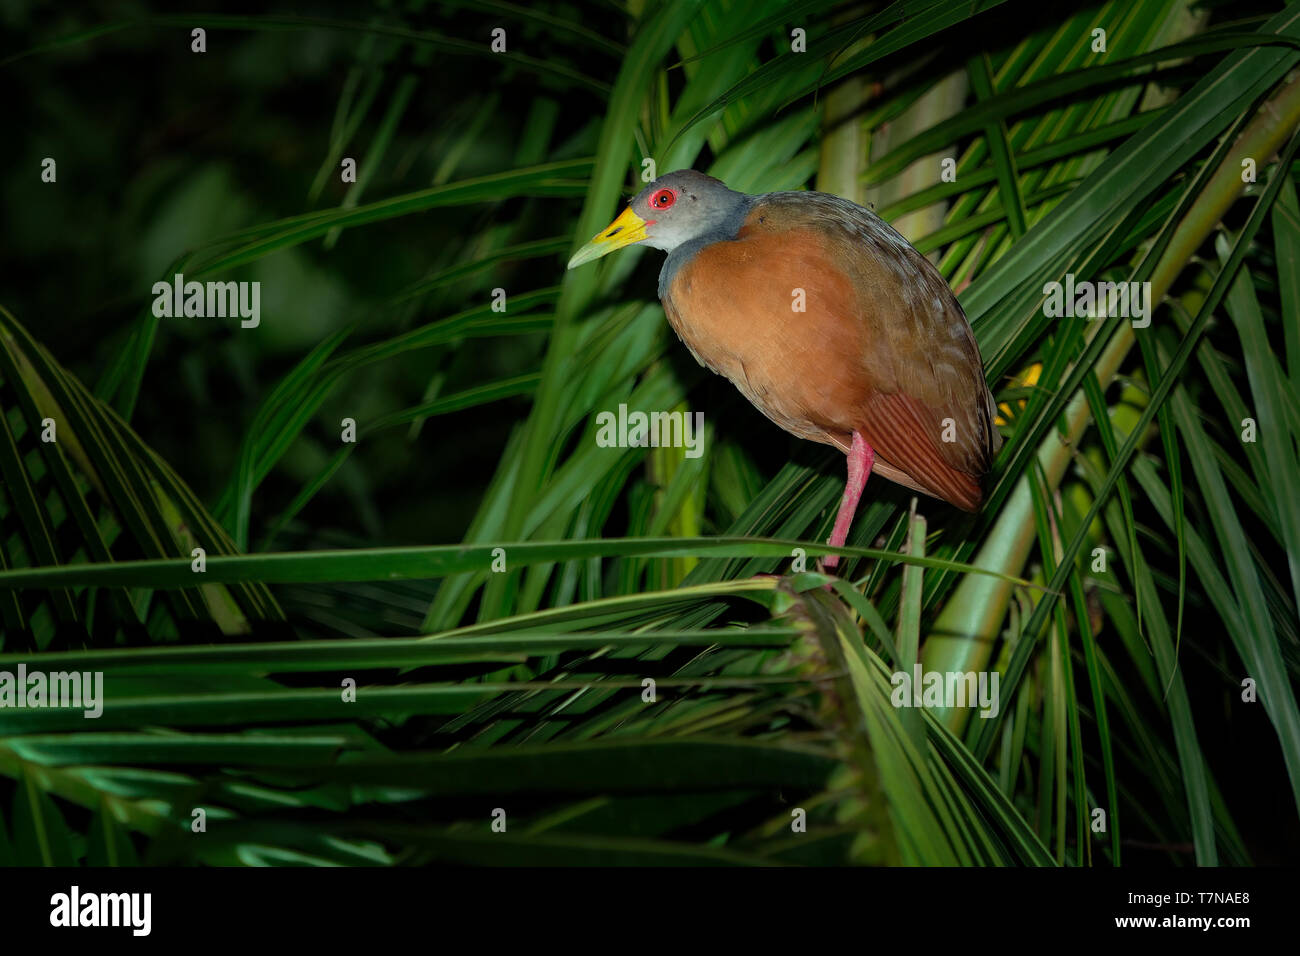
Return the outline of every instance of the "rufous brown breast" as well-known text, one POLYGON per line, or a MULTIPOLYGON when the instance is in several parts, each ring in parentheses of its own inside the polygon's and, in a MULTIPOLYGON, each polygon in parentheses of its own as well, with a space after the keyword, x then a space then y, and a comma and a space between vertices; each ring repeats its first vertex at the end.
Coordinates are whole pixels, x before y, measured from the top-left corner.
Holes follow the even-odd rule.
POLYGON ((822 193, 770 193, 755 204, 735 237, 707 244, 677 269, 664 288, 663 304, 671 325, 700 362, 731 380, 755 406, 790 434, 847 449, 856 428, 876 452, 876 468, 888 478, 972 511, 981 501, 980 480, 1000 442, 976 344, 958 302, 933 266, 879 218, 854 204, 822 193))

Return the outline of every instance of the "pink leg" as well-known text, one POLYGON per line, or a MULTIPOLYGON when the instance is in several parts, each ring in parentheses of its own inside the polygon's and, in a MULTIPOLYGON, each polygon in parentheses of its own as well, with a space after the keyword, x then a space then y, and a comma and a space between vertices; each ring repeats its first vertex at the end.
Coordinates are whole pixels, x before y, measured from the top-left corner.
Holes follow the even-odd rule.
MULTIPOLYGON (((858 431, 854 430, 850 449, 847 456, 847 481, 835 523, 828 544, 834 547, 843 546, 874 461, 874 452, 858 431)), ((830 569, 836 568, 840 559, 838 555, 828 555, 823 560, 823 567, 830 569)))

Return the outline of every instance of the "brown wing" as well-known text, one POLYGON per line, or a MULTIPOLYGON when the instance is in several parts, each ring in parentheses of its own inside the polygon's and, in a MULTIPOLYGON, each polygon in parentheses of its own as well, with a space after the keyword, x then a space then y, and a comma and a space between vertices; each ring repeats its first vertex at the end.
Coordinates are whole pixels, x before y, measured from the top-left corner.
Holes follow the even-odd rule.
POLYGON ((701 362, 731 379, 760 410, 794 435, 847 449, 854 429, 859 430, 876 453, 876 468, 886 477, 971 511, 981 502, 979 482, 1001 440, 993 428, 994 405, 984 381, 978 350, 959 303, 929 262, 872 213, 842 199, 818 193, 776 193, 760 200, 736 239, 707 245, 670 278, 663 302, 671 324, 701 362))

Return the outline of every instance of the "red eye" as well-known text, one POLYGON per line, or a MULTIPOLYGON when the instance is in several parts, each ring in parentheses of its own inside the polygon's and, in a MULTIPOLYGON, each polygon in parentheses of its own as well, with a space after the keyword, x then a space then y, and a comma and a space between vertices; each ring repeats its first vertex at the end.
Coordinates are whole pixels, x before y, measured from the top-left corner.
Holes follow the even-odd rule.
POLYGON ((650 200, 650 204, 653 208, 663 210, 672 206, 676 199, 676 194, 670 189, 664 189, 660 190, 653 195, 650 200))

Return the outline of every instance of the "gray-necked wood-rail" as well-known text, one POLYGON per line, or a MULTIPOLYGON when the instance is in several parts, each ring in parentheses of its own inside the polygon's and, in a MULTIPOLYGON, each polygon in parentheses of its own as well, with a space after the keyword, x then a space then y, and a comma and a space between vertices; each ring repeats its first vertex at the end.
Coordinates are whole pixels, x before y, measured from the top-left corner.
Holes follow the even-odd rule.
MULTIPOLYGON (((636 242, 668 252, 659 280, 659 293, 669 322, 700 363, 731 380, 752 404, 783 429, 799 437, 836 446, 848 455, 848 478, 829 545, 843 546, 866 480, 874 466, 885 478, 972 512, 982 503, 981 481, 1002 441, 994 427, 995 407, 971 328, 955 296, 932 264, 876 214, 843 198, 819 192, 776 192, 755 196, 733 191, 720 181, 690 169, 663 175, 637 195, 625 211, 570 259, 569 269, 636 242)), ((824 565, 834 568, 839 558, 829 555, 824 565)))

